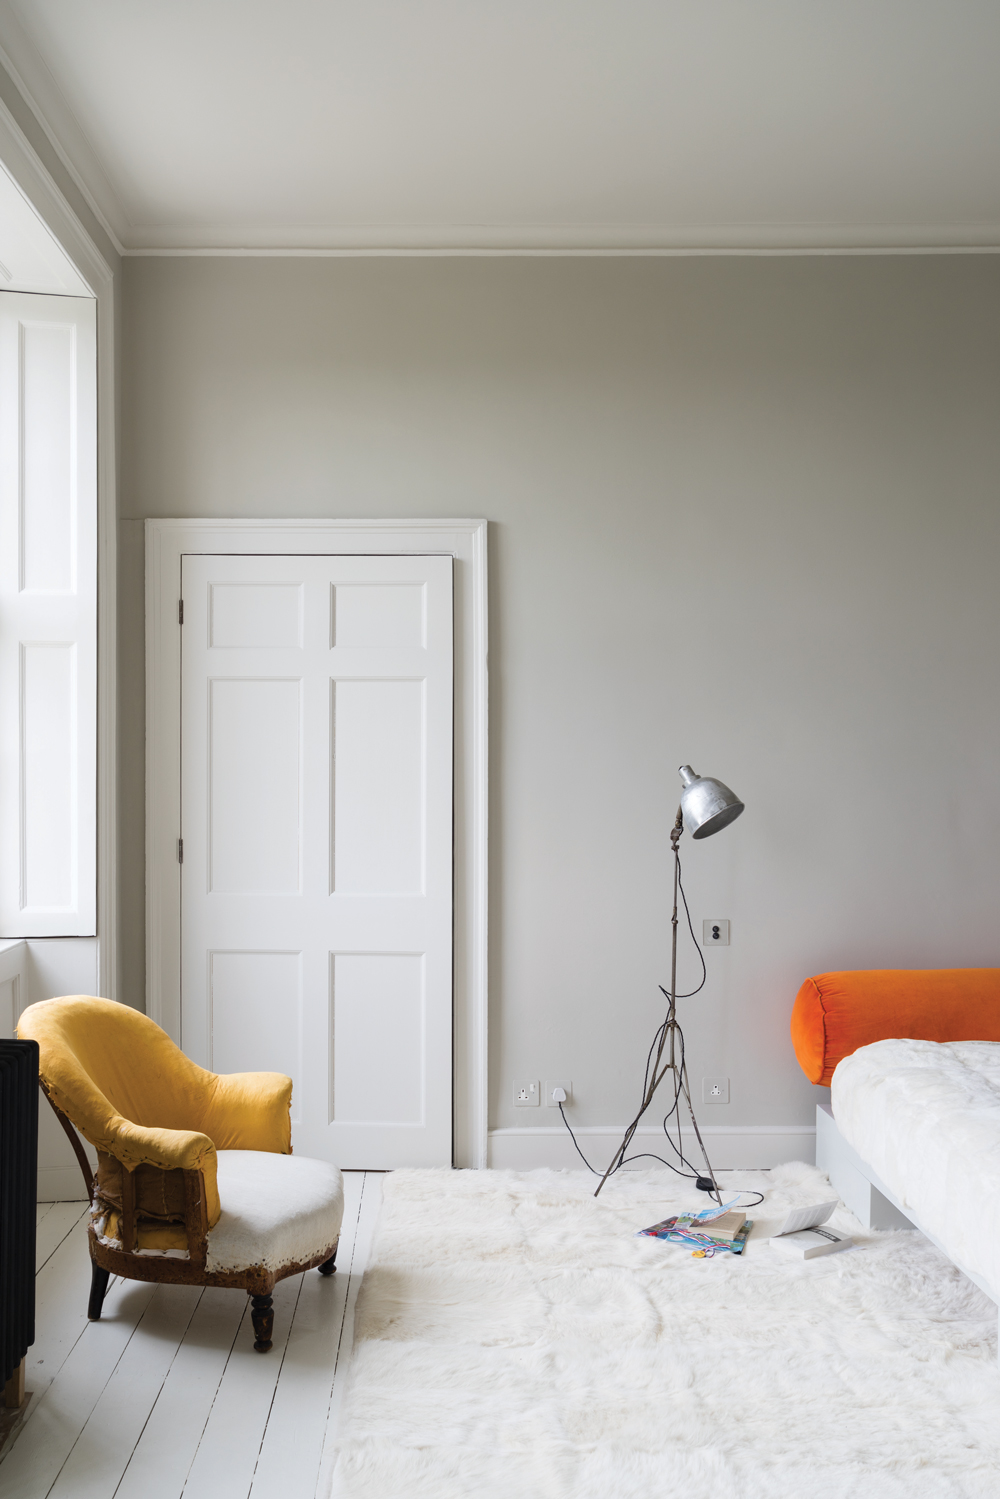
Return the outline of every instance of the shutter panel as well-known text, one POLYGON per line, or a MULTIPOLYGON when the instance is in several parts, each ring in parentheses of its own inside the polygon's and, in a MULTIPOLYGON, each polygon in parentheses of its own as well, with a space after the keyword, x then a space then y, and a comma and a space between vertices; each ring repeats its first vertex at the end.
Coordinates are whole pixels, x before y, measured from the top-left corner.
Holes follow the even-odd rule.
POLYGON ((0 292, 0 937, 94 935, 96 931, 96 304, 92 299, 0 292))

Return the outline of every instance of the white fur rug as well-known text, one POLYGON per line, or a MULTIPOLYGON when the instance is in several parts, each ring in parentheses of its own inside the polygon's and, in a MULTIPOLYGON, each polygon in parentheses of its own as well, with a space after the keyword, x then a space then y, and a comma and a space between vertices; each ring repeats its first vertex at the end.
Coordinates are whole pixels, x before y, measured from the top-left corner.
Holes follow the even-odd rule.
POLYGON ((1000 1493, 1000 1398, 994 1305, 916 1232, 866 1234, 844 1208, 831 1226, 858 1235, 860 1248, 807 1262, 791 1261, 762 1242, 790 1208, 827 1199, 830 1185, 816 1169, 795 1163, 768 1173, 726 1173, 725 1185, 766 1191, 744 1258, 694 1259, 685 1247, 633 1237, 634 1230, 707 1200, 664 1172, 630 1172, 614 1178, 595 1202, 587 1173, 400 1171, 385 1178, 385 1199, 357 1308, 354 1351, 332 1488, 333 1499, 995 1499, 1000 1493))

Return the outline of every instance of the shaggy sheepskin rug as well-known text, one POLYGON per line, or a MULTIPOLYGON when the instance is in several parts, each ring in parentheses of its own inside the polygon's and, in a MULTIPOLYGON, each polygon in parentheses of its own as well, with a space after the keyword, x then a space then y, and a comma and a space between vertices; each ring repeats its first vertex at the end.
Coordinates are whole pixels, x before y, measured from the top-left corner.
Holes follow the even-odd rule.
POLYGON ((869 1233, 842 1207, 830 1225, 857 1238, 855 1249, 805 1262, 785 1257, 765 1242, 790 1209, 830 1199, 829 1181, 812 1167, 794 1163, 772 1171, 724 1174, 725 1197, 743 1188, 765 1192, 745 1255, 697 1259, 684 1247, 633 1235, 671 1213, 705 1206, 706 1199, 662 1170, 622 1173, 594 1200, 594 1179, 583 1172, 400 1171, 386 1177, 384 1202, 356 1313, 355 1342, 332 1482, 332 1499, 996 1499, 1000 1492, 1000 1405, 995 1306, 917 1232, 869 1233))

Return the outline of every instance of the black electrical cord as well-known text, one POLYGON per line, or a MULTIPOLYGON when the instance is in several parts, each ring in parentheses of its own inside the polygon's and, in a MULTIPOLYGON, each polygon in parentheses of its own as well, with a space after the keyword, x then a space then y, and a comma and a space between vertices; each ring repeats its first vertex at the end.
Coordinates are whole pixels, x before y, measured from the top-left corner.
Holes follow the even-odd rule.
MULTIPOLYGON (((626 1165, 641 1159, 655 1159, 679 1176, 687 1180, 700 1181, 703 1174, 684 1156, 679 1106, 683 1091, 682 1080, 685 1064, 685 1044, 682 1028, 675 1019, 674 1024, 681 1050, 681 1065, 674 1072, 674 1098, 662 1122, 662 1128, 668 1144, 685 1170, 653 1152, 640 1152, 630 1156, 624 1153, 649 1105, 646 1101, 650 1078, 650 1066, 669 1018, 669 1011, 653 1037, 647 1056, 642 1094, 643 1106, 625 1132, 625 1145, 621 1158, 610 1174, 615 1174, 626 1165), (676 1115, 677 1141, 672 1138, 668 1126, 670 1119, 676 1115)), ((677 855, 677 881, 689 932, 700 961, 702 972, 701 980, 694 990, 675 996, 675 1000, 694 997, 703 989, 707 980, 707 968, 701 948, 697 941, 686 895, 682 884, 680 859, 677 855)), ((579 1157, 593 1175, 604 1176, 587 1159, 566 1116, 562 1101, 558 1105, 561 1117, 579 1157)), ((756 1202, 744 1206, 755 1206, 764 1200, 763 1194, 755 1193, 756 1202)), ((670 1001, 669 992, 660 985, 660 992, 670 1001)))
MULTIPOLYGON (((676 1165, 653 1152, 642 1152, 627 1157, 621 1162, 620 1166, 647 1158, 656 1160, 678 1175, 690 1181, 697 1180, 698 1174, 696 1170, 688 1172, 681 1171, 676 1165)), ((562 1102, 558 1105, 561 1116, 581 1161, 592 1174, 602 1176, 601 1172, 591 1164, 582 1151, 572 1128, 566 1117, 562 1102)), ((677 1153, 684 1164, 690 1165, 683 1156, 666 1131, 666 1120, 664 1120, 664 1131, 671 1146, 677 1153)), ((743 1204, 744 1208, 755 1206, 764 1201, 764 1193, 754 1193, 755 1202, 743 1204)), ((737 1195, 747 1195, 750 1189, 745 1189, 737 1195)))
POLYGON ((592 1166, 583 1153, 576 1138, 575 1134, 566 1117, 562 1102, 560 1101, 558 1105, 562 1119, 570 1135, 572 1141, 577 1152, 584 1164, 591 1173, 600 1176, 601 1174, 597 1169, 592 1166))

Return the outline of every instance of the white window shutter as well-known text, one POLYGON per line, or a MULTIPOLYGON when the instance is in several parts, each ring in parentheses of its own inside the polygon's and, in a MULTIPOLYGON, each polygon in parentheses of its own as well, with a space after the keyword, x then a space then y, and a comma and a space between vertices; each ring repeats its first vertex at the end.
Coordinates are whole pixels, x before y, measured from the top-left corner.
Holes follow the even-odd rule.
POLYGON ((96 303, 91 299, 0 292, 0 937, 94 935, 96 931, 96 604, 97 600, 96 411, 96 303))

